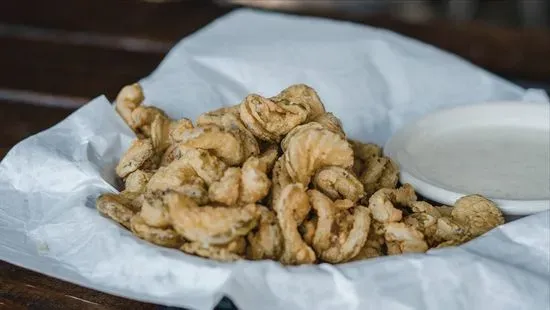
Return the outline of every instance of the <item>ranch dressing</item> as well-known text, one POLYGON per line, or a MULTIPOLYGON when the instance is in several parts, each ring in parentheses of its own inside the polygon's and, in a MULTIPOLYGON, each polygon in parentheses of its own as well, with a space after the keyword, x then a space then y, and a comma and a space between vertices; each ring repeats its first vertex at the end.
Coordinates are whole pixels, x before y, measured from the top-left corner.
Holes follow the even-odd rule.
POLYGON ((550 198, 550 135, 547 130, 532 128, 492 127, 477 127, 442 133, 430 133, 409 143, 405 151, 412 158, 417 170, 428 180, 434 180, 451 190, 464 193, 478 193, 492 198, 518 200, 544 200, 550 198))

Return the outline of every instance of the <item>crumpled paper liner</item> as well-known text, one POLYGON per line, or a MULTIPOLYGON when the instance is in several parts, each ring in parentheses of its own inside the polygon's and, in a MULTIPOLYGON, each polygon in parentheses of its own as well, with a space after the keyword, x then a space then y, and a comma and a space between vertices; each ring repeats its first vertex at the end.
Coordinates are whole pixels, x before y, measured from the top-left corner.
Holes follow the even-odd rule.
MULTIPOLYGON (((514 221, 460 247, 434 250, 424 254, 396 256, 338 265, 284 267, 273 261, 219 263, 158 247, 136 238, 113 222, 100 216, 94 206, 96 197, 103 192, 117 192, 114 167, 134 136, 104 97, 98 97, 55 126, 23 141, 13 148, 0 164, 0 259, 43 273, 104 292, 155 303, 201 309, 212 309, 225 294, 241 309, 465 309, 542 309, 550 299, 549 277, 550 212, 544 212, 514 221)), ((548 101, 540 91, 527 91, 437 49, 388 31, 347 23, 313 18, 295 17, 243 9, 223 17, 176 45, 154 73, 142 81, 148 103, 164 108, 171 117, 197 117, 201 112, 240 102, 248 93, 255 92, 269 96, 294 83, 307 83, 318 91, 328 110, 340 117, 350 138, 382 144, 400 126, 435 109, 449 106, 494 100, 548 101)))

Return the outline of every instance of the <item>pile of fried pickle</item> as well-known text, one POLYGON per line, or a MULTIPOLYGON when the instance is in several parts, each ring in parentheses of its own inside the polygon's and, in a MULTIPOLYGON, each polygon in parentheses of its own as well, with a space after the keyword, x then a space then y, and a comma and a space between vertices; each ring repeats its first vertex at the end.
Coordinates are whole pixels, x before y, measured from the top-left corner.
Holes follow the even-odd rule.
POLYGON ((106 193, 99 196, 96 205, 100 213, 119 223, 140 238, 160 246, 175 248, 186 253, 221 261, 250 260, 275 260, 287 265, 322 263, 341 263, 388 255, 425 252, 429 249, 460 245, 504 223, 503 215, 493 202, 479 195, 470 195, 458 199, 454 206, 437 206, 418 200, 414 190, 408 183, 398 187, 398 167, 390 158, 383 156, 381 146, 348 139, 338 118, 326 110, 315 90, 303 84, 292 85, 270 99, 251 93, 240 104, 201 114, 194 123, 186 118, 175 120, 156 107, 144 104, 144 95, 140 84, 124 86, 116 98, 116 110, 137 136, 116 167, 116 173, 124 182, 124 189, 120 194, 106 193))

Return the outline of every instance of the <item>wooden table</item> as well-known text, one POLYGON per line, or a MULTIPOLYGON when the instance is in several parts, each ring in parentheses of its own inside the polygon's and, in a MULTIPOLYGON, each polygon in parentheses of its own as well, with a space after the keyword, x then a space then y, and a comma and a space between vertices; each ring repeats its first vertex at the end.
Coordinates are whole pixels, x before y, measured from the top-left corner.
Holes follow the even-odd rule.
MULTIPOLYGON (((103 94, 112 99, 122 85, 135 81, 149 74, 177 41, 230 11, 231 7, 221 7, 207 1, 196 0, 162 3, 106 0, 84 1, 60 0, 38 1, 21 0, 17 1, 0 1, 0 159, 4 156, 12 146, 22 139, 54 125, 93 97, 103 94)), ((457 25, 442 21, 418 24, 407 23, 385 16, 346 16, 329 12, 298 12, 307 15, 318 15, 338 19, 350 20, 389 29, 418 39, 455 53, 481 66, 524 85, 550 88, 550 33, 544 30, 526 31, 499 28, 481 23, 457 25)), ((14 309, 152 309, 161 307, 100 293, 29 271, 0 261, 0 308, 14 309)), ((229 303, 225 302, 222 307, 229 308, 229 303)))

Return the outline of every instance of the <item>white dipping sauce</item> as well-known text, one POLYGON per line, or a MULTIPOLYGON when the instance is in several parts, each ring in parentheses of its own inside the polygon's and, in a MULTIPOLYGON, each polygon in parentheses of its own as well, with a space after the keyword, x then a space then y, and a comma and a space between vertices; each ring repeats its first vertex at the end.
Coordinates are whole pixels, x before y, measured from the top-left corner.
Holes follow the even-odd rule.
POLYGON ((491 127, 480 127, 471 128, 442 132, 434 132, 426 133, 422 138, 418 137, 406 145, 405 153, 412 158, 416 169, 427 179, 436 181, 456 192, 481 194, 493 198, 521 200, 544 200, 550 198, 550 133, 545 130, 540 130, 535 128, 491 127))

